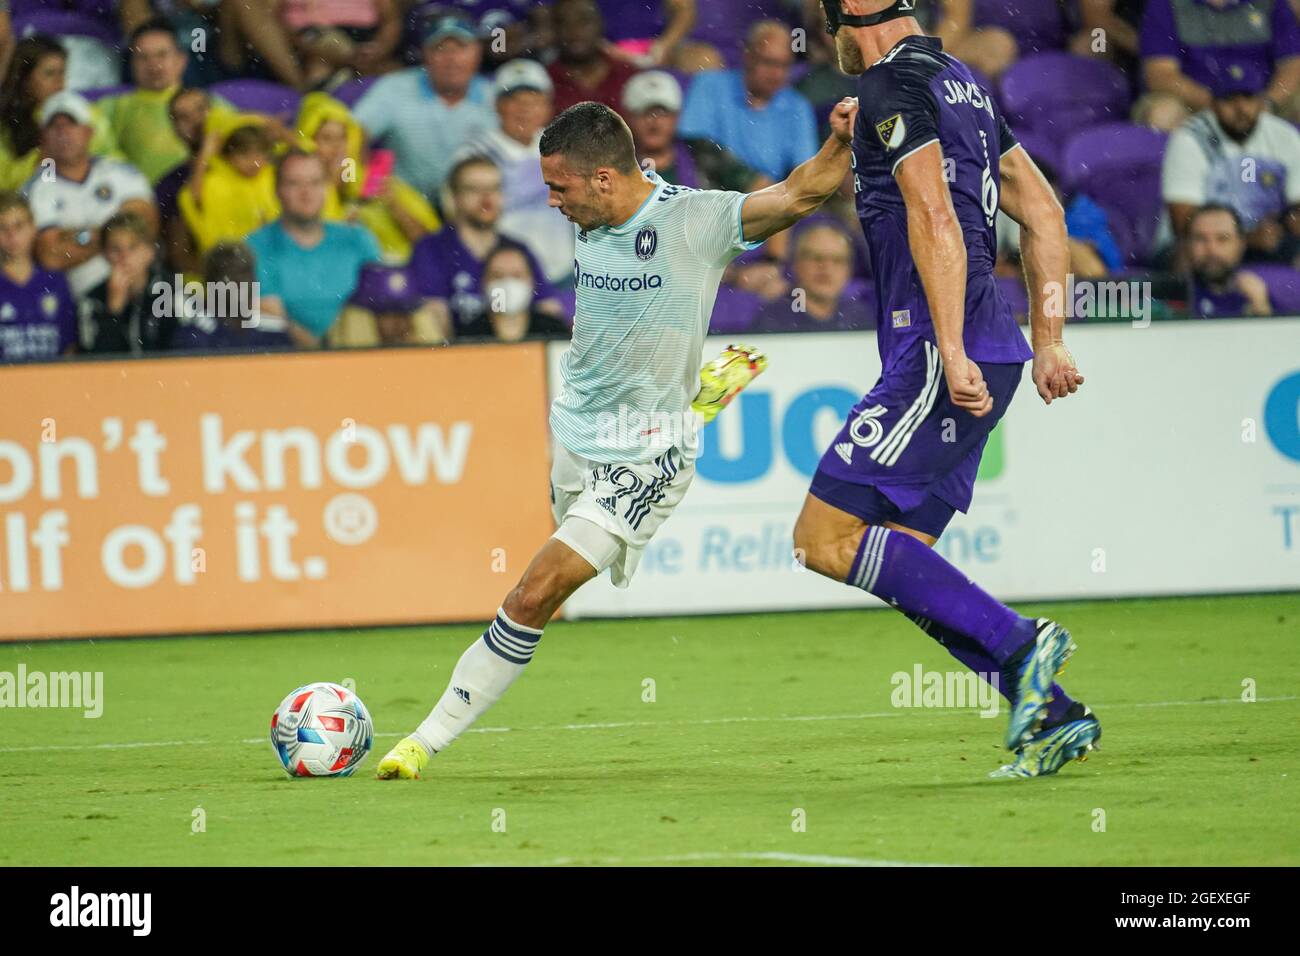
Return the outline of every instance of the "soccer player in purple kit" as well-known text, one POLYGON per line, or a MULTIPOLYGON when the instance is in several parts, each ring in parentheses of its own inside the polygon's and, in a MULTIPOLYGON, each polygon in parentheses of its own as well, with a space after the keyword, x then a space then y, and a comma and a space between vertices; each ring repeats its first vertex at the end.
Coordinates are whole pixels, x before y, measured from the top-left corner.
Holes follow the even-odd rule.
POLYGON ((1055 773, 1070 759, 1084 759, 1100 738, 1100 724, 1087 707, 1071 699, 1053 680, 1075 648, 1068 632, 1053 620, 1024 618, 982 590, 931 548, 957 510, 967 511, 985 441, 1016 391, 1024 362, 1033 359, 1033 383, 1046 404, 1074 393, 1084 381, 1062 341, 1062 317, 1046 310, 1049 291, 1064 288, 1068 259, 1063 212, 1050 187, 1010 131, 992 97, 962 62, 943 52, 941 40, 925 35, 913 15, 917 0, 823 0, 842 71, 859 76, 853 158, 857 212, 868 240, 880 308, 877 336, 883 369, 880 380, 854 408, 819 464, 794 531, 794 545, 811 570, 870 592, 898 609, 976 674, 995 675, 1012 708, 1005 742, 1015 758, 993 776, 1032 777, 1055 773), (995 216, 999 208, 1022 226, 1022 257, 1030 295, 1031 351, 994 282, 995 216))

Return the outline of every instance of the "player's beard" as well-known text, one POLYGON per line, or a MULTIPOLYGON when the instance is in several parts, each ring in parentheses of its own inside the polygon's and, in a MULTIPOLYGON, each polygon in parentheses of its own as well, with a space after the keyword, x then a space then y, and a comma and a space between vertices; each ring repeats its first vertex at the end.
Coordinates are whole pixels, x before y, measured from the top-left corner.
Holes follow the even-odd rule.
POLYGON ((859 75, 866 71, 866 67, 862 53, 849 30, 841 29, 835 34, 835 45, 839 67, 842 72, 849 75, 859 75))

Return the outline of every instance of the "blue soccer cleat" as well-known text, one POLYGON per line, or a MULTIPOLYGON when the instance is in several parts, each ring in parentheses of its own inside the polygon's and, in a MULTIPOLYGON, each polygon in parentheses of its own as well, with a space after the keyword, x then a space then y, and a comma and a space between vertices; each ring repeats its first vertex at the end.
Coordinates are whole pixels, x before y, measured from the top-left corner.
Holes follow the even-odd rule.
POLYGON ((1089 709, 1080 705, 1083 716, 1040 731, 1018 750, 1014 761, 989 774, 992 778, 1029 778, 1055 774, 1070 760, 1086 761, 1090 752, 1100 748, 1101 725, 1089 709))
POLYGON ((1005 742, 1008 749, 1015 751, 1020 749, 1041 727, 1051 695, 1051 687, 1056 676, 1076 649, 1068 631, 1050 619, 1040 618, 1036 622, 1036 640, 1024 653, 1023 659, 1011 661, 1013 673, 1017 675, 1012 710, 1005 742))

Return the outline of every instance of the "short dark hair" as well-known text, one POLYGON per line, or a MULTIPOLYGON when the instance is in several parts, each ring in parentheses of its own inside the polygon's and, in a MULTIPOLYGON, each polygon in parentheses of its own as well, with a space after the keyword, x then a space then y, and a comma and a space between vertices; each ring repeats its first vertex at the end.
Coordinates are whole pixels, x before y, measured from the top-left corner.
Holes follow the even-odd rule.
POLYGON ((153 244, 153 238, 149 224, 141 215, 133 211, 120 211, 111 216, 102 226, 100 232, 101 243, 106 245, 111 234, 121 231, 129 232, 142 242, 148 244, 153 244))
POLYGON ((259 125, 250 124, 239 127, 232 131, 223 144, 221 150, 222 156, 229 156, 247 152, 260 152, 268 154, 272 151, 271 139, 265 128, 259 125))
POLYGON ((496 245, 491 248, 481 263, 481 272, 486 275, 491 263, 500 255, 515 254, 522 257, 535 285, 542 280, 536 273, 526 247, 516 242, 508 240, 499 240, 496 245))
POLYGON ((487 166, 499 172, 500 168, 495 161, 485 154, 474 153, 457 161, 451 168, 445 180, 447 187, 453 193, 458 190, 460 179, 465 170, 475 166, 487 166))
POLYGON ((565 110, 552 120, 543 131, 540 142, 540 153, 543 157, 561 154, 580 171, 589 174, 602 167, 610 167, 624 174, 629 174, 639 169, 632 134, 626 123, 618 113, 604 104, 587 101, 578 103, 565 110))
POLYGON ((318 162, 324 171, 328 174, 324 161, 319 153, 296 147, 292 147, 283 153, 275 163, 276 186, 278 190, 283 177, 283 171, 290 161, 300 158, 305 158, 318 162))
POLYGON ((153 16, 143 22, 130 33, 127 46, 128 50, 133 48, 141 37, 150 33, 165 33, 172 39, 178 50, 180 49, 180 43, 177 37, 175 25, 171 20, 163 16, 153 16))
POLYGON ((34 219, 29 203, 20 191, 0 191, 0 215, 15 209, 21 209, 26 213, 29 219, 34 219))
POLYGON ((203 271, 205 280, 211 282, 253 282, 256 274, 256 262, 254 252, 243 242, 223 242, 213 246, 209 251, 203 261, 203 271))
POLYGON ((177 88, 168 99, 168 114, 170 119, 175 120, 175 106, 179 99, 184 96, 194 94, 201 95, 210 105, 211 99, 210 94, 204 88, 186 86, 182 85, 177 88))
POLYGON ((1239 235, 1245 235, 1244 224, 1240 215, 1237 210, 1230 206, 1222 203, 1208 203, 1194 210, 1187 222, 1187 230, 1189 234, 1197 218, 1204 214, 1219 212, 1226 213, 1232 220, 1239 235))

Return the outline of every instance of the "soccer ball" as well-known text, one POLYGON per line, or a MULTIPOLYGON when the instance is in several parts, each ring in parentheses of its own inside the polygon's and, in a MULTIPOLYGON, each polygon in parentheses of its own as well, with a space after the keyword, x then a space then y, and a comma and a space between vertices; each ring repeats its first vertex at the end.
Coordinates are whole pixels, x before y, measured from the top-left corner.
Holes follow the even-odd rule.
POLYGON ((271 718, 270 740, 282 767, 292 777, 350 776, 371 748, 373 733, 371 718, 359 697, 345 687, 330 682, 318 682, 294 689, 280 704, 271 718))

